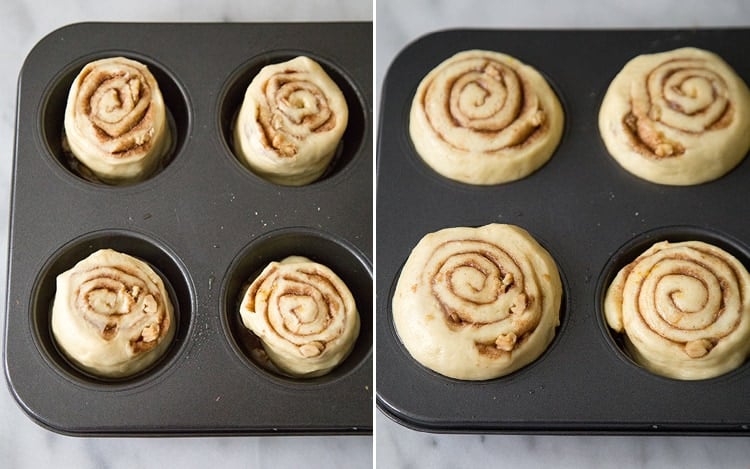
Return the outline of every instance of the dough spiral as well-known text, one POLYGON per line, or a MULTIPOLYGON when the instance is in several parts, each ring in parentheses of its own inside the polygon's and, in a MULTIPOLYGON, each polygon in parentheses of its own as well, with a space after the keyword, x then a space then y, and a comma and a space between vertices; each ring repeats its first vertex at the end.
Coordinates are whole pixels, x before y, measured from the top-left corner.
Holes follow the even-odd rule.
POLYGON ((536 70, 512 57, 496 52, 477 50, 459 52, 443 62, 425 76, 420 83, 411 105, 410 122, 410 134, 416 149, 423 160, 436 171, 445 177, 470 184, 486 185, 507 182, 523 178, 537 169, 551 157, 562 135, 564 116, 557 97, 545 80, 536 70))
POLYGON ((360 322, 358 311, 352 294, 342 280, 327 267, 300 256, 292 256, 281 261, 270 263, 252 283, 244 293, 240 308, 240 314, 244 325, 259 337, 270 360, 281 370, 295 377, 314 377, 328 373, 349 355, 359 334, 360 322))
POLYGON ((393 318, 398 334, 406 348, 415 359, 430 369, 449 377, 468 380, 483 380, 505 375, 528 364, 537 358, 551 342, 558 324, 562 292, 561 280, 553 259, 525 230, 513 225, 493 224, 478 228, 448 228, 426 235, 412 251, 399 277, 392 302, 393 318))
POLYGON ((270 65, 263 68, 248 86, 234 128, 234 147, 237 154, 255 173, 277 184, 300 186, 313 182, 323 174, 333 158, 348 123, 348 107, 342 92, 318 63, 307 57, 301 56, 286 62, 270 65))
POLYGON ((627 348, 636 361, 655 373, 674 378, 688 380, 709 378, 723 374, 739 366, 750 353, 750 274, 736 258, 718 247, 699 241, 672 243, 664 241, 655 244, 619 272, 608 289, 604 304, 606 320, 611 328, 625 335, 627 348))
POLYGON ((113 184, 135 182, 145 179, 154 172, 170 148, 172 137, 166 115, 166 108, 157 81, 145 65, 133 60, 121 57, 113 57, 90 62, 81 71, 75 79, 69 92, 64 120, 65 138, 72 154, 99 180, 113 184))
POLYGON ((174 334, 174 316, 173 307, 162 280, 146 263, 128 255, 109 249, 103 249, 95 252, 58 277, 51 322, 54 338, 65 355, 83 369, 93 374, 105 377, 124 377, 141 371, 159 358, 169 345, 174 334))
POLYGON ((740 77, 716 54, 695 48, 683 48, 667 52, 640 56, 628 62, 612 82, 601 105, 599 123, 601 135, 610 153, 627 170, 639 177, 657 183, 672 185, 693 185, 713 180, 723 175, 737 165, 745 156, 750 146, 750 92, 740 77))

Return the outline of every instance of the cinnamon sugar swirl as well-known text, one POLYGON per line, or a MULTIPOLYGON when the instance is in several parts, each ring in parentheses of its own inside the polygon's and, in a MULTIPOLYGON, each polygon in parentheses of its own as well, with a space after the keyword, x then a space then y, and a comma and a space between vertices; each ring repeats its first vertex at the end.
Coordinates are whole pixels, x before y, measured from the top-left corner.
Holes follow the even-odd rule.
POLYGON ((237 154, 251 170, 268 180, 277 184, 298 186, 310 183, 321 177, 328 167, 334 156, 348 123, 348 108, 343 93, 318 63, 307 57, 301 56, 286 62, 270 65, 263 68, 248 86, 234 129, 234 147, 237 154))
POLYGON ((279 262, 271 262, 250 285, 244 293, 240 307, 240 314, 244 325, 259 338, 268 357, 279 370, 294 377, 315 377, 328 373, 345 359, 353 348, 359 333, 360 323, 359 315, 354 298, 345 283, 328 267, 300 256, 291 256, 279 262))
POLYGON ((163 281, 148 264, 131 256, 109 249, 104 249, 95 252, 57 277, 57 287, 53 304, 51 326, 54 338, 63 353, 80 368, 94 375, 117 378, 132 375, 148 367, 164 353, 174 336, 174 311, 163 281))
POLYGON ((136 182, 145 179, 153 173, 168 151, 173 139, 167 120, 166 108, 157 81, 145 65, 133 60, 121 57, 112 57, 88 63, 76 77, 69 92, 64 121, 65 142, 71 153, 96 179, 112 184, 136 182))
POLYGON ((413 99, 410 116, 410 136, 420 157, 438 173, 448 178, 469 184, 486 185, 502 183, 524 178, 544 164, 552 155, 562 135, 564 115, 557 97, 544 78, 533 68, 512 57, 496 52, 477 50, 459 52, 440 64, 423 78, 413 99))
POLYGON ((734 256, 715 246, 697 241, 672 243, 664 241, 655 244, 619 272, 608 289, 604 304, 604 312, 608 325, 618 333, 623 333, 627 349, 636 362, 655 373, 669 377, 686 380, 705 379, 723 374, 741 365, 750 353, 750 275, 745 268, 734 256))
POLYGON ((400 339, 413 358, 425 366, 448 377, 467 380, 484 380, 506 375, 532 362, 544 352, 552 340, 559 322, 562 288, 560 277, 554 259, 528 232, 514 225, 493 224, 477 228, 462 227, 445 229, 425 235, 413 249, 400 274, 392 302, 393 319, 400 339))
POLYGON ((694 48, 682 48, 666 52, 639 56, 628 62, 611 83, 603 100, 599 115, 600 133, 610 154, 626 170, 643 179, 657 183, 671 185, 694 185, 717 179, 740 163, 750 148, 750 91, 744 82, 727 63, 714 53, 694 48))

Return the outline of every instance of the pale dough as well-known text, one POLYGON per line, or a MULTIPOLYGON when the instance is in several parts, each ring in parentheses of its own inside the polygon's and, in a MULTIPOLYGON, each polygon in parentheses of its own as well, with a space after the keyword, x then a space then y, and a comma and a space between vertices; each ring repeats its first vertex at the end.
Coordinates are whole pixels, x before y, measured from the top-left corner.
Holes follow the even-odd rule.
POLYGON ((564 124, 563 110, 554 92, 539 72, 510 56, 496 52, 479 50, 462 51, 447 59, 427 74, 420 83, 412 102, 409 128, 412 141, 420 157, 438 173, 453 180, 476 185, 489 185, 512 181, 526 177, 548 161, 560 141, 564 124))
POLYGON ((618 273, 608 289, 604 304, 604 312, 608 325, 617 332, 625 334, 627 348, 632 357, 644 367, 660 375, 685 380, 705 379, 723 374, 741 365, 750 353, 750 276, 745 268, 734 256, 715 246, 697 241, 671 243, 664 241, 656 243, 618 273))
POLYGON ((344 96, 340 89, 317 62, 307 57, 301 56, 289 61, 264 67, 248 86, 234 127, 234 147, 237 154, 251 170, 268 180, 278 184, 298 186, 313 182, 325 172, 334 156, 348 123, 348 107, 344 96))
POLYGON ((64 120, 65 138, 72 154, 100 180, 111 184, 137 182, 149 177, 162 161, 172 142, 172 137, 166 116, 166 108, 157 81, 145 65, 133 60, 120 57, 112 57, 88 63, 76 77, 69 92, 64 120))
POLYGON ((628 62, 611 83, 602 102, 599 115, 599 127, 602 138, 610 154, 623 168, 642 179, 666 185, 694 185, 720 178, 742 161, 750 147, 750 92, 745 83, 726 62, 714 53, 694 48, 682 48, 666 52, 639 56, 628 62))
POLYGON ((314 377, 328 373, 345 359, 352 350, 360 331, 360 318, 353 296, 342 280, 328 267, 300 256, 293 256, 278 262, 271 262, 251 284, 244 293, 240 308, 240 314, 244 325, 260 339, 267 354, 274 365, 284 372, 295 377, 314 377))
POLYGON ((104 249, 95 252, 58 276, 52 311, 51 325, 54 338, 61 350, 71 361, 84 370, 97 376, 118 378, 132 375, 146 368, 158 359, 166 350, 174 336, 174 310, 163 282, 148 264, 131 256, 109 249, 104 249))
POLYGON ((444 229, 424 236, 412 251, 401 272, 392 301, 392 314, 398 335, 411 356, 421 364, 445 376, 466 380, 485 380, 505 375, 527 365, 539 357, 552 341, 559 322, 562 292, 561 280, 554 259, 528 232, 514 225, 492 224, 477 228, 461 227, 444 229))

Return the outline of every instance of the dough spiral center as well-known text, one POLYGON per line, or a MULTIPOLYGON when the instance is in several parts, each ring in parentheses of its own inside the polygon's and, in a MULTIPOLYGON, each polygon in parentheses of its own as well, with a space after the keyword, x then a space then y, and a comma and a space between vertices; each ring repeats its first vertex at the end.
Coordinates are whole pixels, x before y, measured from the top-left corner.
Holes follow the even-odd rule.
POLYGON ((740 320, 744 292, 734 268, 723 259, 713 253, 694 248, 689 250, 662 251, 640 260, 628 277, 624 301, 626 305, 633 301, 633 306, 650 330, 667 340, 683 344, 702 339, 718 340, 732 332, 740 320))
POLYGON ((240 307, 240 315, 245 326, 258 336, 269 359, 279 369, 294 376, 311 377, 325 374, 342 362, 351 351, 360 329, 359 314, 352 294, 344 282, 329 267, 299 256, 291 256, 281 261, 268 264, 258 277, 254 279, 245 292, 240 307))
POLYGON ((78 118, 88 120, 100 145, 110 153, 116 155, 146 144, 154 138, 153 117, 149 117, 152 100, 152 91, 147 77, 139 70, 125 61, 114 61, 110 63, 101 63, 90 67, 82 73, 76 99, 76 107, 78 118))
POLYGON ((512 313, 511 309, 521 312, 528 300, 525 291, 524 275, 513 259, 499 247, 480 241, 458 241, 445 243, 438 248, 426 267, 425 272, 431 279, 432 292, 452 325, 485 325, 505 320, 512 313))
POLYGON ((116 266, 101 266, 85 271, 73 273, 72 280, 76 286, 74 301, 75 308, 87 323, 95 329, 104 340, 112 340, 119 334, 134 335, 133 342, 153 343, 169 325, 168 315, 161 294, 144 275, 134 270, 116 266))
POLYGON ((750 353, 750 297, 750 275, 740 261, 729 253, 708 243, 697 241, 670 242, 662 241, 653 245, 632 262, 620 270, 608 288, 604 302, 604 311, 608 325, 616 331, 623 333, 625 346, 635 361, 658 374, 679 379, 703 379, 717 376, 738 367, 750 353))
POLYGON ((542 127, 545 116, 535 92, 527 81, 515 70, 502 62, 484 58, 467 58, 449 64, 436 74, 425 93, 423 104, 427 118, 436 133, 453 147, 464 151, 493 152, 506 148, 524 144, 538 128, 542 127))
POLYGON ((663 158, 679 156, 685 152, 685 142, 669 137, 659 129, 659 125, 664 125, 673 130, 687 134, 696 134, 727 127, 732 122, 732 109, 729 98, 727 84, 719 74, 712 70, 703 59, 672 59, 664 62, 653 68, 642 81, 634 81, 631 87, 632 111, 624 117, 625 126, 631 133, 631 137, 637 144, 648 149, 646 153, 658 158, 663 158))
POLYGON ((286 340, 298 346, 313 340, 325 343, 336 337, 334 324, 342 319, 338 312, 343 311, 343 304, 340 293, 323 277, 313 271, 298 271, 286 274, 274 281, 268 300, 269 307, 267 312, 270 323, 276 332, 286 340))
POLYGON ((343 334, 352 313, 356 308, 348 290, 344 291, 324 268, 310 262, 298 263, 278 263, 268 269, 251 285, 246 294, 243 309, 253 316, 259 315, 269 329, 268 333, 298 349, 299 353, 305 357, 316 356, 322 353, 330 342, 334 342, 343 334))
POLYGON ((280 152, 280 156, 291 157, 297 154, 299 147, 295 140, 301 140, 314 133, 326 132, 336 126, 336 117, 329 104, 327 96, 315 83, 310 80, 305 72, 285 71, 269 77, 264 92, 266 109, 261 109, 259 113, 259 123, 263 129, 267 143, 280 152))

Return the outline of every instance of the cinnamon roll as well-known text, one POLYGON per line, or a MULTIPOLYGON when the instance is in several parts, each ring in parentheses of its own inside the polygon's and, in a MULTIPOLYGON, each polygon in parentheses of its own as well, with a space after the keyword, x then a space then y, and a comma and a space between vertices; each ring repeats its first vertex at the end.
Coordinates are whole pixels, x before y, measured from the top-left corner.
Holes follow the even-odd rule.
POLYGON ((694 48, 682 48, 666 52, 639 56, 628 62, 611 83, 602 102, 599 115, 599 130, 610 155, 626 170, 643 179, 657 183, 671 185, 694 185, 717 179, 740 163, 750 148, 750 91, 744 82, 724 60, 714 53, 694 48))
POLYGON ((564 115, 557 97, 544 78, 533 68, 512 57, 496 52, 477 50, 471 50, 458 53, 444 61, 426 75, 419 85, 412 102, 410 116, 410 135, 416 149, 421 158, 438 173, 448 178, 469 184, 486 185, 508 182, 523 178, 542 166, 552 155, 562 135, 564 115))
POLYGON ((121 57, 113 57, 95 61, 87 64, 76 77, 69 92, 64 121, 65 145, 76 159, 96 178, 104 182, 113 184, 136 182, 147 178, 154 172, 170 148, 172 137, 167 120, 165 105, 157 81, 145 65, 133 60, 121 57))
POLYGON ((529 364, 543 353, 552 340, 559 322, 562 288, 560 277, 554 259, 528 232, 514 225, 492 224, 477 228, 461 227, 444 229, 427 235, 421 239, 409 256, 399 277, 392 301, 393 320, 400 339, 413 358, 425 366, 445 376, 466 380, 485 380, 505 375, 529 364))
POLYGON ((345 283, 328 267, 300 256, 291 256, 279 262, 271 262, 251 284, 244 293, 240 307, 240 315, 245 327, 258 336, 271 362, 282 372, 295 377, 314 377, 326 374, 343 361, 352 350, 359 333, 360 321, 354 298, 345 283))
POLYGON ((301 56, 292 60, 264 67, 248 86, 234 129, 234 147, 237 154, 249 168, 262 177, 277 184, 297 186, 310 183, 322 176, 335 154, 348 122, 348 108, 343 93, 318 63, 307 57, 301 56))
POLYGON ((742 364, 750 353, 750 275, 745 268, 734 256, 715 246, 697 241, 672 243, 664 241, 655 244, 619 272, 609 287, 604 302, 604 312, 608 325, 618 333, 623 333, 627 350, 636 362, 657 374, 677 379, 690 380, 710 378, 726 373, 742 364))
POLYGON ((61 351, 75 364, 86 372, 103 377, 119 378, 129 376, 143 370, 156 361, 167 349, 174 335, 174 310, 163 281, 148 264, 131 256, 109 249, 103 249, 95 252, 58 276, 51 317, 51 327, 54 338, 61 351))

